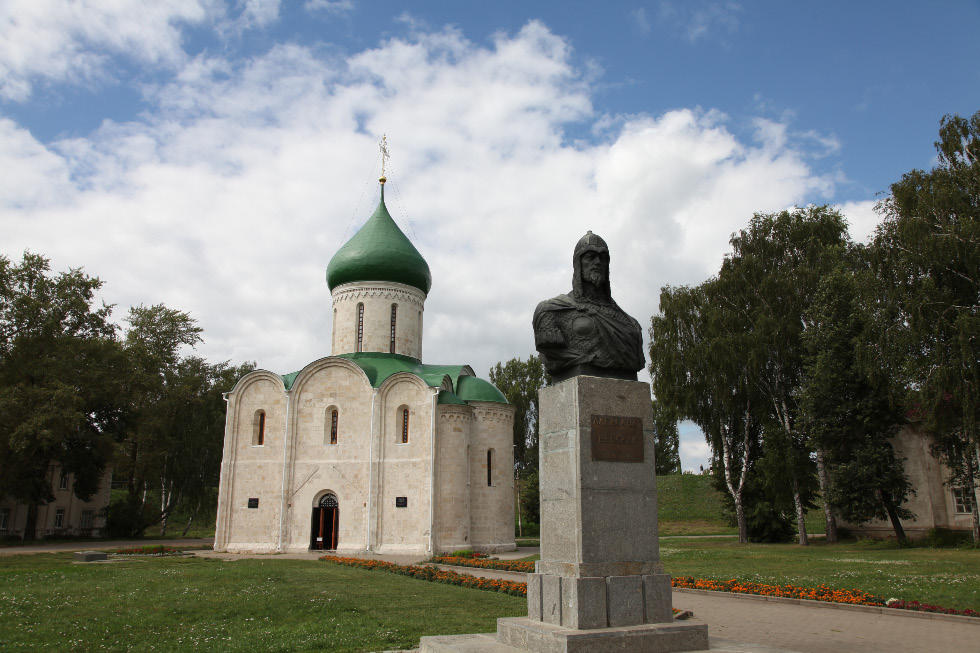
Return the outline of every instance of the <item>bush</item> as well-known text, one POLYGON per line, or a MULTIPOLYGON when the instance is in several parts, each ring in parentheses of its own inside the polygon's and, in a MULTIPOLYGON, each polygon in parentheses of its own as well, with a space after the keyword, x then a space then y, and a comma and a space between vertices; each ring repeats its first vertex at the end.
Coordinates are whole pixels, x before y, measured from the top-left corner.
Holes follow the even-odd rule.
POLYGON ((142 537, 150 519, 145 510, 137 501, 130 500, 128 496, 124 495, 118 498, 113 498, 109 506, 102 509, 101 514, 105 521, 105 535, 109 537, 142 537))
POLYGON ((942 528, 934 528, 929 530, 925 539, 926 543, 931 547, 938 548, 953 548, 972 544, 972 534, 966 531, 959 531, 942 528))
POLYGON ((522 533, 519 537, 523 538, 532 537, 540 537, 540 527, 538 523, 530 522, 524 522, 521 526, 521 533, 522 533))

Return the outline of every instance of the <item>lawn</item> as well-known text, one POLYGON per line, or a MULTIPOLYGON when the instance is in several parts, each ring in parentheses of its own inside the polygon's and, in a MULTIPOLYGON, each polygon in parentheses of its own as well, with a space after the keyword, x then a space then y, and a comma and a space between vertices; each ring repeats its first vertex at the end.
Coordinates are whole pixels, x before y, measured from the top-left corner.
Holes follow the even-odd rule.
POLYGON ((713 487, 713 478, 709 476, 687 474, 657 476, 659 519, 659 531, 661 535, 700 535, 737 534, 737 529, 728 525, 722 517, 723 495, 713 487))
MULTIPOLYGON (((112 563, 72 564, 70 553, 2 556, 0 569, 0 650, 80 650, 355 651, 412 648, 423 635, 494 631, 496 617, 526 615, 526 601, 520 597, 421 581, 404 576, 310 561, 265 558, 228 561, 200 558, 134 558, 112 563)), ((662 542, 661 554, 668 573, 719 580, 736 579, 764 583, 855 588, 890 598, 913 600, 959 609, 980 609, 980 549, 900 548, 888 542, 829 545, 740 545, 726 539, 676 539, 662 542)))
MULTIPOLYGON (((723 513, 725 501, 724 494, 715 488, 713 476, 704 475, 684 474, 657 476, 659 523, 660 536, 691 535, 737 535, 737 528, 727 522, 723 513)), ((822 503, 818 500, 818 505, 806 513, 806 531, 811 534, 821 534, 825 532, 825 526, 822 503)))
POLYGON ((202 650, 233 651, 356 651, 413 648, 422 635, 494 631, 496 617, 526 614, 526 599, 509 595, 425 582, 398 575, 347 568, 316 561, 284 560, 275 558, 228 561, 198 558, 148 558, 109 563, 72 564, 69 554, 0 556, 0 650, 36 650, 183 651, 202 650))
POLYGON ((899 548, 895 542, 867 541, 829 545, 818 539, 805 548, 794 544, 756 544, 742 545, 727 539, 672 539, 661 543, 661 557, 666 571, 675 576, 691 576, 715 580, 735 579, 768 584, 790 584, 812 587, 822 584, 839 589, 858 589, 885 597, 917 601, 949 608, 980 610, 980 549, 899 548))

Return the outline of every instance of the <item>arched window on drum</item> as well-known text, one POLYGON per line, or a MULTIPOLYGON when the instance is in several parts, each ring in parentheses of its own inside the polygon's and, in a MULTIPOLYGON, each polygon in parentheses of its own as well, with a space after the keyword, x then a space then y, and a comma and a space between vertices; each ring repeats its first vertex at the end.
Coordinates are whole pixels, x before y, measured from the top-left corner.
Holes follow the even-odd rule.
POLYGON ((324 444, 337 445, 339 442, 339 410, 337 406, 331 406, 326 409, 325 413, 324 444))

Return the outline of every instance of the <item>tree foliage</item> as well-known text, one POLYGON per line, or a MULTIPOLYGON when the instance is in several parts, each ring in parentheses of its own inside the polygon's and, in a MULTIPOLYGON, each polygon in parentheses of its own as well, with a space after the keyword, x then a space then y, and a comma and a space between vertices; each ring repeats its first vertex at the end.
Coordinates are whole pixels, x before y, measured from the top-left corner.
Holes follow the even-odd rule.
POLYGON ((165 535, 169 517, 179 505, 194 513, 216 485, 223 444, 225 407, 221 394, 229 390, 241 375, 255 368, 251 363, 237 368, 226 363, 210 364, 201 358, 183 353, 201 341, 201 329, 188 313, 159 305, 133 307, 125 320, 128 324, 124 344, 131 371, 127 388, 125 430, 116 458, 116 474, 126 479, 126 495, 110 506, 108 528, 118 536, 139 536, 148 526, 159 523, 165 535))
POLYGON ((526 361, 514 357, 503 364, 499 362, 489 371, 490 380, 504 395, 510 404, 515 407, 514 436, 514 456, 516 472, 522 477, 538 469, 538 391, 550 383, 550 379, 537 355, 530 355, 526 361))
POLYGON ((714 448, 720 474, 733 501, 739 525, 740 542, 749 538, 741 503, 750 474, 776 473, 774 479, 753 479, 754 486, 790 494, 801 544, 808 543, 803 520, 807 509, 814 506, 813 463, 805 434, 800 429, 798 399, 804 363, 802 336, 807 326, 805 312, 822 276, 838 262, 848 245, 846 225, 838 212, 826 207, 810 207, 770 214, 755 214, 748 227, 731 236, 732 254, 723 261, 718 275, 695 288, 665 288, 661 295, 661 312, 651 321, 651 371, 656 395, 699 425, 714 448), (755 460, 763 455, 783 457, 753 471, 755 460), (763 433, 774 441, 767 447, 759 440, 763 433))
POLYGON ((73 493, 84 501, 95 493, 111 455, 120 413, 118 398, 126 367, 107 305, 95 306, 94 295, 103 282, 76 269, 52 275, 47 258, 26 252, 18 265, 0 256, 0 425, 0 496, 10 496, 28 504, 27 539, 33 539, 38 506, 53 500, 49 470, 52 463, 74 476, 73 493))
POLYGON ((829 473, 829 493, 824 497, 847 522, 858 524, 875 519, 890 520, 897 537, 904 541, 905 533, 900 519, 913 519, 914 515, 903 505, 913 490, 906 473, 890 442, 904 420, 889 400, 888 378, 878 369, 868 369, 861 351, 873 347, 858 293, 855 269, 841 266, 823 279, 806 318, 812 327, 804 334, 807 357, 805 380, 801 394, 803 423, 815 450, 824 452, 829 473))
POLYGON ((723 283, 717 279, 712 279, 697 287, 664 287, 660 299, 660 313, 651 319, 650 369, 654 392, 660 404, 680 418, 690 419, 700 427, 716 453, 717 469, 727 493, 732 499, 741 543, 749 541, 742 499, 753 449, 757 445, 758 429, 756 392, 750 380, 752 336, 743 320, 745 313, 727 310, 719 301, 723 283))
MULTIPOLYGON (((880 295, 880 310, 875 314, 886 355, 904 378, 908 404, 938 440, 934 451, 951 471, 950 485, 975 495, 980 478, 977 461, 980 454, 980 248, 980 111, 971 117, 947 116, 942 119, 936 148, 940 163, 930 171, 912 170, 891 186, 891 195, 877 205, 884 220, 877 230, 870 256, 880 295)), ((973 501, 973 539, 980 542, 980 512, 973 501)))
POLYGON ((655 438, 655 472, 657 476, 681 473, 681 462, 679 454, 679 442, 678 419, 675 411, 665 403, 653 400, 653 427, 655 438))

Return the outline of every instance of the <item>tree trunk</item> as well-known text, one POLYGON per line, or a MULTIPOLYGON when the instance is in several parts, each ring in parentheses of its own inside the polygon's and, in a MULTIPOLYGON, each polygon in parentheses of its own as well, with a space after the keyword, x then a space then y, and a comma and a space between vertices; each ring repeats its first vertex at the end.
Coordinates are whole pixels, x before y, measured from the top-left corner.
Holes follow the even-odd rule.
POLYGON ((520 493, 521 483, 519 477, 515 481, 516 490, 517 510, 517 517, 518 537, 523 537, 522 532, 522 524, 521 513, 522 509, 520 497, 520 493))
MULTIPOLYGON (((167 532, 168 522, 169 513, 163 512, 163 516, 161 520, 160 532, 160 536, 162 537, 166 536, 167 532)), ((164 511, 165 504, 163 504, 161 510, 164 511)))
POLYGON ((36 537, 37 520, 39 511, 39 504, 35 501, 30 501, 28 505, 27 517, 24 530, 23 541, 33 541, 36 537))
POLYGON ((805 513, 800 492, 799 492, 797 480, 794 473, 792 480, 792 487, 794 503, 797 519, 799 544, 802 546, 808 546, 808 538, 806 530, 805 517, 805 513))
POLYGON ((884 506, 897 538, 900 542, 907 539, 904 529, 894 504, 890 497, 886 497, 885 493, 879 490, 878 495, 884 506))
POLYGON ((974 490, 974 500, 972 504, 972 516, 973 538, 974 542, 980 542, 980 509, 976 500, 976 493, 974 490))
POLYGON ((734 497, 734 502, 737 520, 739 544, 748 544, 747 533, 747 525, 741 493, 734 497))
POLYGON ((967 467, 968 496, 972 497, 972 521, 973 539, 975 543, 980 541, 980 506, 978 506, 976 488, 975 459, 972 451, 967 453, 968 458, 967 467))
POLYGON ((181 534, 181 537, 186 537, 190 527, 198 511, 198 507, 195 507, 188 519, 186 524, 181 534))
POLYGON ((837 543, 838 539, 836 519, 832 506, 829 500, 830 486, 829 478, 824 460, 824 453, 822 449, 818 449, 816 453, 816 458, 819 482, 824 505, 824 510, 826 526, 826 542, 831 543, 837 543))

